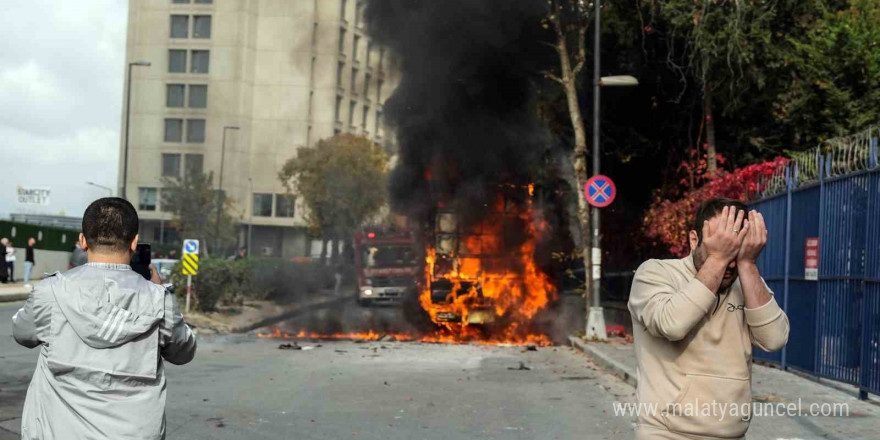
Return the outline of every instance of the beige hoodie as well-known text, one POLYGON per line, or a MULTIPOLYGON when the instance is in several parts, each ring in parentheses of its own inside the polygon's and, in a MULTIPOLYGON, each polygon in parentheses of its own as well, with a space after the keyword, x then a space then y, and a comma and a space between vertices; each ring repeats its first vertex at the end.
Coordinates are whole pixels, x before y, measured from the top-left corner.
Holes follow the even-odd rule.
POLYGON ((751 381, 752 343, 767 351, 777 351, 787 343, 789 328, 788 318, 773 298, 767 303, 755 309, 745 309, 741 285, 738 279, 727 291, 716 295, 697 279, 692 257, 688 256, 682 259, 649 260, 641 265, 635 275, 628 305, 632 317, 638 381, 637 398, 642 407, 637 434, 637 439, 738 438, 744 436, 750 420, 742 418, 751 412, 751 381), (656 411, 644 410, 656 404, 656 411))

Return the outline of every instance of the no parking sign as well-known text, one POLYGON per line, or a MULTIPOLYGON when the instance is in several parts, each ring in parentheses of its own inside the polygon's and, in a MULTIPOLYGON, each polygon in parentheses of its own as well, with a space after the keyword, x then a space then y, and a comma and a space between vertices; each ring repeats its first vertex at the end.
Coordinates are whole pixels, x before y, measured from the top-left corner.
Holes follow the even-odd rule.
POLYGON ((606 207, 612 203, 616 196, 616 188, 613 182, 609 177, 602 175, 596 175, 589 179, 585 185, 584 192, 586 199, 592 206, 599 207, 606 207))

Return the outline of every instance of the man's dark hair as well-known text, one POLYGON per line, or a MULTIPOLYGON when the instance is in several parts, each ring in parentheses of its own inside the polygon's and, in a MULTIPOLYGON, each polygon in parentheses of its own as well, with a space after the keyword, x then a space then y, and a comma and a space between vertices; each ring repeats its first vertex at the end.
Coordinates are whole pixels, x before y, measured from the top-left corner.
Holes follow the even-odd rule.
POLYGON ((738 210, 742 210, 746 213, 744 218, 748 219, 748 207, 742 202, 738 200, 727 198, 712 198, 702 203, 697 209, 692 229, 696 231, 698 238, 698 246, 702 241, 702 230, 704 221, 707 221, 721 213, 724 207, 733 206, 738 210))
POLYGON ((138 233, 139 221, 135 208, 127 201, 121 198, 112 197, 98 199, 90 204, 83 215, 82 230, 89 248, 96 249, 103 247, 118 252, 123 252, 129 249, 130 244, 138 233))

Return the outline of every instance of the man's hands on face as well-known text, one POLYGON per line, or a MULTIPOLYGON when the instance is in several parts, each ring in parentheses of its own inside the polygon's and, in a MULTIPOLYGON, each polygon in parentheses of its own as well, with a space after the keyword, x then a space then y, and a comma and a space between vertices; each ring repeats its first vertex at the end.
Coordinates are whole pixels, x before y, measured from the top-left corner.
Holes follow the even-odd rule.
POLYGON ((745 220, 748 230, 743 240, 736 259, 738 265, 742 263, 751 264, 753 265, 767 243, 768 232, 762 215, 755 210, 751 210, 749 216, 751 221, 745 220))
MULTIPOLYGON (((743 243, 751 228, 748 221, 744 220, 745 212, 734 207, 724 207, 717 222, 705 221, 702 228, 703 244, 707 252, 707 259, 726 265, 735 259, 739 260, 738 255, 742 253, 743 243)), ((749 251, 753 253, 754 249, 750 246, 749 251)), ((764 237, 766 243, 766 233, 764 237)), ((760 248, 756 251, 760 253, 760 248)))

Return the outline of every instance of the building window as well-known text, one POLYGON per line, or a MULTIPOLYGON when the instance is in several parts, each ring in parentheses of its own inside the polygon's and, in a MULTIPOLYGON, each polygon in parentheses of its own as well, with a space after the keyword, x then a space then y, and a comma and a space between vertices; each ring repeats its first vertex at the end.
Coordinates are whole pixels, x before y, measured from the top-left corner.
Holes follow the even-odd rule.
POLYGON ((172 0, 172 3, 175 4, 186 4, 190 3, 190 0, 172 0))
POLYGON ((170 38, 188 38, 188 34, 189 18, 187 15, 171 15, 170 38))
POLYGON ((175 49, 171 49, 169 52, 169 62, 168 73, 186 73, 186 50, 175 49))
POLYGON ((205 119, 187 119, 187 143, 203 143, 205 140, 205 119))
POLYGON ((182 142, 183 124, 183 119, 165 119, 164 138, 164 142, 173 142, 177 143, 182 142))
POLYGON ((166 106, 170 108, 179 108, 184 106, 185 90, 185 85, 181 84, 166 84, 166 106))
POLYGON ((365 99, 369 99, 369 90, 371 79, 371 74, 367 73, 364 80, 363 87, 363 95, 365 99))
POLYGON ((191 108, 207 108, 207 85, 189 85, 189 97, 188 106, 191 108))
POLYGON ((193 38, 200 39, 207 39, 211 37, 211 33, 212 17, 209 15, 194 15, 193 18, 193 38))
POLYGON ((295 209, 295 199, 293 196, 285 194, 275 194, 275 217, 279 217, 290 218, 294 217, 295 209))
POLYGON ((343 85, 343 80, 344 64, 343 62, 339 62, 337 68, 337 87, 341 88, 343 85))
POLYGON ((367 129, 367 123, 369 111, 369 106, 364 105, 366 106, 363 106, 362 123, 362 128, 365 132, 367 129))
POLYGON ((191 51, 192 56, 191 63, 191 73, 204 74, 209 73, 209 51, 205 50, 195 50, 191 51))
POLYGON ((272 204, 273 194, 259 193, 253 193, 253 215, 261 217, 271 217, 272 213, 272 204))
POLYGON ((187 154, 184 156, 185 160, 185 176, 199 176, 203 174, 203 154, 187 154))
POLYGON ((213 0, 195 0, 194 3, 199 4, 212 4, 213 0))
POLYGON ((350 91, 353 95, 357 95, 357 90, 356 85, 358 73, 358 69, 354 68, 353 67, 352 71, 350 83, 350 91))
POLYGON ((351 102, 350 100, 348 124, 349 127, 353 127, 354 116, 356 108, 356 101, 352 100, 351 102))
POLYGON ((162 154, 162 176, 167 177, 180 178, 181 160, 181 154, 162 154))
POLYGON ((379 130, 381 126, 382 114, 383 113, 378 111, 376 112, 375 121, 375 125, 374 132, 376 136, 379 136, 380 134, 379 130))
POLYGON ((376 102, 380 104, 382 103, 381 95, 381 91, 383 84, 383 80, 378 80, 377 85, 376 102))
POLYGON ((372 42, 368 40, 366 44, 365 60, 365 64, 368 66, 370 65, 372 49, 372 42))
POLYGON ((153 188, 141 187, 139 190, 138 205, 138 209, 142 211, 155 211, 157 204, 157 188, 153 188))
POLYGON ((343 21, 347 21, 345 20, 347 4, 347 0, 341 0, 340 3, 340 19, 343 21))
POLYGON ((355 27, 360 27, 363 22, 363 7, 364 5, 362 1, 358 0, 356 0, 355 13, 355 27))
POLYGON ((335 116, 334 120, 337 122, 341 122, 342 121, 341 116, 341 104, 342 98, 341 96, 337 96, 336 98, 334 114, 335 116))
POLYGON ((353 42, 352 56, 354 61, 358 61, 358 52, 359 50, 360 36, 355 34, 353 42))
POLYGON ((339 41, 338 50, 340 54, 344 53, 345 43, 345 38, 346 32, 344 28, 340 28, 339 37, 339 41))

